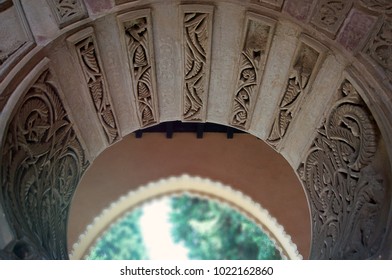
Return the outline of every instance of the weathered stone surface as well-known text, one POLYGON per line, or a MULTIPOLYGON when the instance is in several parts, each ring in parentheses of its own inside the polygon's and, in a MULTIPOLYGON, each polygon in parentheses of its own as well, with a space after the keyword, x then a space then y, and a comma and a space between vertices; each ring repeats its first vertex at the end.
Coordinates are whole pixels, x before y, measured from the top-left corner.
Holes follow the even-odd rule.
POLYGON ((366 39, 367 35, 373 27, 375 23, 377 18, 374 16, 369 15, 361 11, 356 9, 352 9, 349 14, 336 40, 345 48, 350 51, 357 51, 359 47, 363 44, 366 39))
POLYGON ((300 21, 306 22, 309 19, 312 5, 314 0, 286 0, 284 6, 283 11, 300 21))

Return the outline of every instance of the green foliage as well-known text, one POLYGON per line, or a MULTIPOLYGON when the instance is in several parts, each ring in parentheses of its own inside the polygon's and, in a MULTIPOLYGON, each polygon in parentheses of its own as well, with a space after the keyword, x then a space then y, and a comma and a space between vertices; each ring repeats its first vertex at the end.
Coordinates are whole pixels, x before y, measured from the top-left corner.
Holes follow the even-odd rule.
POLYGON ((172 223, 172 232, 175 242, 184 244, 189 250, 189 259, 218 260, 247 260, 256 259, 260 260, 269 259, 281 259, 280 254, 266 234, 254 223, 234 209, 223 204, 210 200, 184 195, 177 197, 173 197, 171 200, 172 211, 170 215, 170 219, 172 223))
POLYGON ((105 232, 97 243, 92 249, 90 254, 86 259, 93 260, 139 260, 148 259, 148 257, 140 231, 139 221, 142 214, 142 208, 138 208, 127 214, 114 224, 105 232))

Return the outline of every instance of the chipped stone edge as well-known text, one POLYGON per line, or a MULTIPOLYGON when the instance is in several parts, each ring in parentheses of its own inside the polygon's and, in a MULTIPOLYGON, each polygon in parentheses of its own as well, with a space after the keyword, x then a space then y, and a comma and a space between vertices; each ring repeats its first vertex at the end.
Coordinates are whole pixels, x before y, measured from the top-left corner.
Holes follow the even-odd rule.
POLYGON ((291 238, 285 231, 283 226, 265 209, 259 204, 253 201, 250 197, 231 187, 218 182, 196 176, 184 175, 170 177, 149 183, 120 197, 117 201, 113 202, 106 208, 93 221, 79 237, 78 241, 73 245, 72 250, 69 256, 71 260, 83 259, 89 252, 92 246, 99 241, 99 237, 114 221, 122 218, 125 213, 135 207, 151 203, 163 196, 174 196, 182 194, 188 194, 221 202, 234 208, 258 225, 267 235, 272 241, 278 250, 283 259, 302 260, 303 256, 298 251, 297 247, 293 242, 291 238))

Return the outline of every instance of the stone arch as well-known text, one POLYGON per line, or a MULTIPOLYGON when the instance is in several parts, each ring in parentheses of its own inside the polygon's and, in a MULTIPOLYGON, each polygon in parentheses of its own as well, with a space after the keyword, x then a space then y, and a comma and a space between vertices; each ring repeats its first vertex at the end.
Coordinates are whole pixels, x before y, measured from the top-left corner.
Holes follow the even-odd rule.
POLYGON ((310 203, 313 217, 313 241, 312 258, 390 258, 390 199, 391 116, 390 109, 391 72, 390 51, 391 5, 386 1, 342 1, 338 2, 297 0, 275 1, 201 1, 196 5, 173 1, 89 1, 75 1, 74 6, 62 6, 61 2, 40 0, 43 8, 37 9, 34 4, 6 1, 7 5, 0 5, 0 16, 15 23, 15 44, 3 44, 0 106, 1 110, 2 176, 1 202, 13 236, 31 245, 40 256, 47 258, 66 258, 63 233, 50 231, 51 226, 44 226, 44 232, 37 232, 37 224, 49 221, 23 214, 23 208, 38 205, 36 195, 51 197, 46 204, 43 200, 37 217, 46 214, 62 226, 67 214, 68 202, 86 165, 107 147, 134 130, 168 120, 215 122, 240 128, 264 140, 282 154, 303 179, 310 203), (37 179, 46 166, 54 166, 51 160, 59 163, 58 169, 51 169, 61 180, 49 184, 37 179), (78 160, 75 168, 55 157, 59 151, 71 151, 78 160), (46 108, 37 101, 26 106, 27 99, 38 94, 42 96, 54 96, 46 108), (330 215, 335 219, 334 230, 323 230, 330 215), (40 159, 35 175, 29 165, 40 159), (348 229, 340 229, 347 220, 352 226, 348 229), (355 237, 354 243, 346 240, 350 235, 355 237), (22 185, 15 184, 17 178, 23 181, 22 185), (43 188, 34 188, 35 182, 43 188))

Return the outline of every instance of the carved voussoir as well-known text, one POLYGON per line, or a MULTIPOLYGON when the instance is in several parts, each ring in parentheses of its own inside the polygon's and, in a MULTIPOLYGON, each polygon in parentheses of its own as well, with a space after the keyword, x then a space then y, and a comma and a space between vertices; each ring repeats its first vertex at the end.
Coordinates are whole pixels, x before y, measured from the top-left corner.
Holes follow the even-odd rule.
POLYGON ((315 8, 313 15, 311 19, 312 24, 332 35, 335 36, 338 31, 340 27, 343 23, 353 3, 353 0, 319 0, 315 8))
POLYGON ((271 19, 251 13, 246 16, 242 48, 239 61, 239 70, 236 87, 233 98, 229 123, 234 126, 243 129, 248 129, 250 124, 257 98, 264 71, 265 66, 269 52, 270 47, 275 26, 275 21, 271 19))
POLYGON ((278 148, 285 136, 290 124, 300 110, 300 107, 307 94, 311 91, 312 84, 324 59, 326 48, 311 38, 306 36, 302 36, 291 64, 289 75, 286 87, 279 104, 278 109, 275 115, 273 122, 267 141, 273 147, 278 148))
POLYGON ((183 39, 183 59, 184 63, 183 74, 183 93, 182 98, 183 100, 182 117, 184 121, 205 121, 206 117, 209 84, 210 68, 211 45, 212 35, 213 7, 201 5, 182 5, 180 15, 183 39))
POLYGON ((94 33, 92 28, 87 28, 67 38, 67 41, 70 48, 74 53, 79 63, 83 73, 83 77, 87 87, 99 121, 107 138, 108 143, 111 144, 118 140, 120 135, 116 116, 112 104, 108 89, 105 75, 103 71, 102 63, 99 56, 99 53, 94 33))
POLYGON ((67 259, 66 230, 70 203, 77 185, 88 164, 83 147, 77 136, 60 97, 56 79, 48 67, 46 59, 33 69, 34 76, 30 75, 31 82, 20 97, 8 122, 2 144, 1 165, 1 177, 0 200, 17 242, 13 243, 0 254, 0 258, 31 259, 67 259))
POLYGON ((82 0, 47 0, 48 4, 49 5, 56 20, 60 28, 61 28, 79 20, 87 16, 87 12, 85 8, 84 4, 82 0))
POLYGON ((374 34, 369 41, 363 52, 370 62, 377 68, 381 70, 380 73, 384 76, 388 83, 389 87, 392 87, 392 24, 392 19, 385 19, 379 26, 374 34))
POLYGON ((385 197, 385 186, 381 177, 373 168, 372 163, 377 150, 379 135, 378 128, 370 112, 353 84, 346 78, 342 83, 338 91, 339 96, 321 127, 307 154, 305 161, 300 167, 298 171, 304 184, 311 210, 313 239, 311 258, 318 259, 362 259, 373 258, 379 249, 384 236, 386 220, 382 214, 385 197))
POLYGON ((156 75, 152 33, 151 14, 150 10, 147 9, 128 13, 118 16, 118 19, 123 39, 123 43, 128 59, 128 63, 130 75, 132 81, 139 122, 141 127, 145 127, 159 122, 157 89, 156 82, 156 75))

